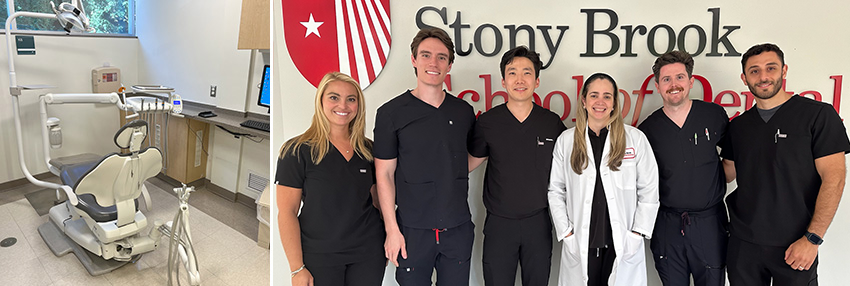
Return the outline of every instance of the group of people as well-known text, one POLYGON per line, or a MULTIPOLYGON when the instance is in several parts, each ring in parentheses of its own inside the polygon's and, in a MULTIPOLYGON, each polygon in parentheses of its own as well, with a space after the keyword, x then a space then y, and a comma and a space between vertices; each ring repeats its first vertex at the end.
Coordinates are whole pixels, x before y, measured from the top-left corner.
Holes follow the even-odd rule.
POLYGON ((374 142, 365 137, 364 97, 357 82, 342 73, 328 73, 318 86, 312 124, 306 132, 286 142, 281 150, 276 175, 280 236, 291 268, 292 285, 381 285, 387 262, 396 265, 396 281, 401 285, 430 285, 436 269, 436 285, 468 285, 474 233, 468 202, 468 174, 486 160, 483 201, 486 211, 482 265, 486 285, 514 285, 518 262, 523 285, 548 285, 554 237, 562 243, 558 285, 646 285, 645 239, 649 239, 655 265, 663 285, 724 285, 727 275, 732 285, 788 285, 817 285, 818 248, 834 215, 844 188, 844 154, 850 152, 850 145, 841 119, 831 105, 785 93, 783 82, 788 70, 782 51, 774 44, 756 45, 743 54, 741 79, 755 97, 757 105, 731 121, 720 105, 690 99, 694 61, 689 54, 675 50, 659 57, 652 68, 656 88, 664 104, 636 128, 624 123, 616 80, 604 73, 593 74, 584 81, 576 106, 575 127, 567 129, 558 115, 533 103, 542 64, 537 53, 522 46, 507 51, 500 61, 501 83, 508 95, 506 102, 476 117, 471 106, 441 88, 454 60, 453 40, 441 29, 421 29, 411 43, 411 59, 418 85, 380 106, 375 119, 374 142), (737 189, 725 199, 727 183, 737 179, 737 189))

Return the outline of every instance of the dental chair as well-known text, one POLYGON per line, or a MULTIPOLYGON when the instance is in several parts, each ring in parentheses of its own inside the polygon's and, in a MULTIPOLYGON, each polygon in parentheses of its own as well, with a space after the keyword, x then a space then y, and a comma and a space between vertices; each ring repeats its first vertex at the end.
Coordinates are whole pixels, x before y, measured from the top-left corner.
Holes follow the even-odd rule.
POLYGON ((60 167, 60 175, 63 185, 71 186, 76 196, 51 208, 49 212, 49 220, 38 228, 40 234, 55 256, 61 256, 73 251, 90 274, 97 275, 107 273, 139 258, 142 254, 156 249, 161 233, 155 230, 159 225, 152 228, 148 235, 142 235, 141 231, 147 226, 148 222, 145 216, 139 209, 139 197, 145 192, 146 206, 151 207, 144 182, 159 173, 162 167, 162 153, 155 147, 141 148, 148 132, 148 126, 145 121, 136 120, 126 124, 118 130, 113 140, 119 148, 128 149, 129 153, 112 153, 97 161, 65 165, 60 167))

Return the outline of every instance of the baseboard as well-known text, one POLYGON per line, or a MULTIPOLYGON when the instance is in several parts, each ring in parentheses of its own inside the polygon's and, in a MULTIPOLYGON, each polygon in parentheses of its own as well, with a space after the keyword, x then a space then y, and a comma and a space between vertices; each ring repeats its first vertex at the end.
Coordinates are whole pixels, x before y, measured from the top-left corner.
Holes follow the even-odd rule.
MULTIPOLYGON (((237 202, 252 209, 256 209, 255 199, 252 198, 240 193, 236 193, 212 183, 209 179, 203 178, 192 182, 186 185, 196 187, 205 186, 208 191, 231 202, 237 202)), ((156 176, 167 184, 166 186, 158 186, 164 189, 169 190, 174 187, 181 186, 180 182, 161 173, 156 176)))
MULTIPOLYGON (((172 178, 168 176, 163 173, 160 173, 155 176, 169 185, 167 186, 159 186, 164 189, 169 190, 172 188, 182 186, 182 182, 176 179, 172 178)), ((185 185, 198 188, 205 186, 208 180, 201 178, 185 185)))
MULTIPOLYGON (((0 184, 0 190, 5 190, 13 188, 31 183, 25 178, 21 178, 1 183, 0 184)), ((49 172, 45 172, 32 176, 39 180, 45 180, 55 176, 49 172)))
POLYGON ((252 198, 241 193, 237 193, 236 196, 236 202, 237 202, 250 208, 256 210, 257 205, 256 204, 256 200, 252 198))
POLYGON ((236 193, 212 183, 209 179, 203 178, 206 189, 212 193, 217 195, 228 200, 228 201, 235 202, 237 199, 236 193))

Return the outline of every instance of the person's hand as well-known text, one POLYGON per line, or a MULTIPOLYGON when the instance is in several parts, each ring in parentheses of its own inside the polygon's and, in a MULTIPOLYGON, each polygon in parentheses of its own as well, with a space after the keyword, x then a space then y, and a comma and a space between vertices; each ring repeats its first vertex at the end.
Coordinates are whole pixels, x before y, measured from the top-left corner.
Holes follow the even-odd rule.
POLYGON ((789 246, 785 253, 785 261, 792 269, 799 271, 809 270, 817 256, 818 252, 818 245, 815 245, 808 241, 807 237, 802 237, 789 246))
POLYGON ((314 280, 312 275, 309 270, 305 268, 299 272, 291 279, 292 285, 293 286, 313 286, 314 284, 314 280))
POLYGON ((407 259, 407 256, 405 240, 402 234, 398 231, 393 232, 388 232, 384 246, 385 250, 385 257, 387 258, 397 267, 399 266, 398 259, 399 252, 403 259, 407 259))
POLYGON ((566 238, 572 236, 573 234, 572 230, 571 232, 564 237, 565 240, 566 238))

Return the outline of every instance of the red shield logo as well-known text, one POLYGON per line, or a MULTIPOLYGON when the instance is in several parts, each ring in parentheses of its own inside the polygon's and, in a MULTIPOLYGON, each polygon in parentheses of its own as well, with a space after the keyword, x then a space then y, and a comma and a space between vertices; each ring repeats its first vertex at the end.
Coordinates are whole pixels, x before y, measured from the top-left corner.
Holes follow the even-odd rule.
POLYGON ((282 0, 284 36, 289 54, 297 68, 309 82, 316 87, 326 72, 339 71, 353 77, 364 89, 375 80, 385 66, 391 45, 389 0, 315 0, 311 1, 295 0, 282 0))

